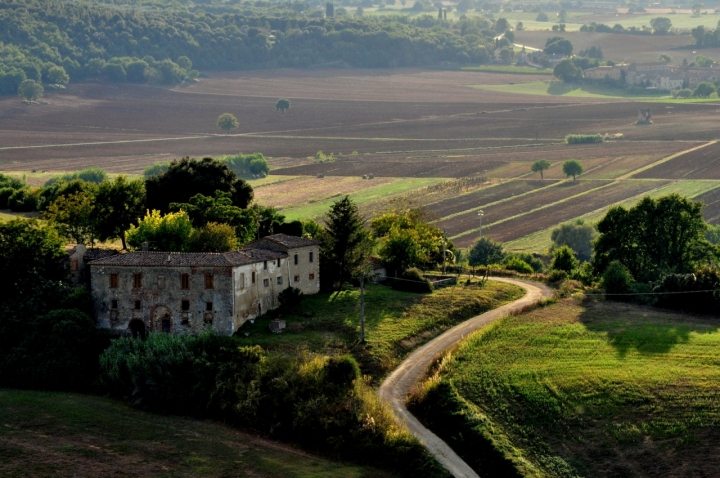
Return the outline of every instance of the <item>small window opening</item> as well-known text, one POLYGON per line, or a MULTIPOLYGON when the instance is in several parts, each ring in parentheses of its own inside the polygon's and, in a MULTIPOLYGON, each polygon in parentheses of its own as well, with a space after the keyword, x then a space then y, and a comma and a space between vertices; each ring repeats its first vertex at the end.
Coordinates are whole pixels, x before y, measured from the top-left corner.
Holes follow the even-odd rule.
POLYGON ((213 302, 206 302, 206 311, 213 311, 213 302))
POLYGON ((309 253, 309 262, 312 263, 314 262, 314 253, 315 252, 311 251, 309 253))
POLYGON ((142 274, 140 273, 135 273, 134 276, 133 287, 136 288, 141 288, 142 286, 142 274))
POLYGON ((188 300, 182 300, 181 303, 181 310, 184 311, 189 311, 190 309, 190 301, 188 300))
POLYGON ((136 310, 140 310, 142 308, 141 305, 141 301, 139 300, 135 300, 134 305, 134 309, 136 310))
POLYGON ((166 333, 170 333, 171 331, 171 323, 170 318, 166 316, 167 317, 163 317, 161 322, 162 328, 162 332, 166 333))
POLYGON ((118 288, 118 274, 116 273, 112 273, 114 274, 110 274, 110 288, 118 288))
POLYGON ((269 279, 264 279, 263 281, 263 285, 266 287, 270 286, 269 285, 269 279))
POLYGON ((214 287, 213 275, 211 274, 206 274, 205 277, 205 289, 213 289, 214 287))
POLYGON ((283 278, 282 276, 278 276, 277 279, 277 283, 278 285, 282 285, 283 283, 283 278))
POLYGON ((313 273, 309 274, 309 280, 311 280, 311 281, 315 279, 315 275, 316 274, 313 273))
POLYGON ((298 254, 295 254, 294 257, 294 264, 297 265, 298 265, 299 261, 299 257, 298 254))
POLYGON ((294 278, 294 282, 296 282, 296 283, 300 281, 300 277, 299 275, 295 275, 294 278))
POLYGON ((181 274, 181 289, 186 290, 190 289, 189 288, 189 274, 181 274))
POLYGON ((277 262, 277 266, 280 267, 281 265, 281 258, 278 258, 277 262))
POLYGON ((253 271, 252 274, 252 284, 255 284, 256 282, 256 272, 253 271))
POLYGON ((112 299, 111 302, 111 309, 117 309, 118 307, 118 303, 117 299, 112 299))
POLYGON ((266 261, 264 261, 264 267, 263 265, 264 270, 267 270, 268 266, 268 262, 266 261))

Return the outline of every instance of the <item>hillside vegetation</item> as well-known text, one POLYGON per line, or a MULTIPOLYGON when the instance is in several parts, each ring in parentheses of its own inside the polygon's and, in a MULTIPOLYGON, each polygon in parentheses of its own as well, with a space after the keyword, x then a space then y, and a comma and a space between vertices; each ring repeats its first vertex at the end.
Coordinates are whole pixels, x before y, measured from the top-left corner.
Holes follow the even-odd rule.
POLYGON ((416 398, 414 410, 430 428, 444 438, 475 470, 513 475, 561 477, 714 476, 718 469, 718 428, 720 416, 720 331, 716 319, 663 312, 633 305, 590 300, 568 299, 518 317, 509 317, 470 336, 453 355, 445 358, 437 371, 416 398))
POLYGON ((21 391, 0 389, 0 419, 4 425, 0 430, 0 475, 7 477, 37 477, 64 476, 87 477, 107 476, 222 477, 376 477, 391 476, 370 468, 351 466, 310 455, 291 447, 255 437, 218 423, 152 414, 138 410, 115 400, 78 394, 21 391))

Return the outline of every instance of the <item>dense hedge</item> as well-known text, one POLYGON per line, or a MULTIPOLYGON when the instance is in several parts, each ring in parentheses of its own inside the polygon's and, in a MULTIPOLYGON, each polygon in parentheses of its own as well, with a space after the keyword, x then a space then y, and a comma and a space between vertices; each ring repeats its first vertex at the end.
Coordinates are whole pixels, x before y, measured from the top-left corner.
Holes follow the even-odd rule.
POLYGON ((566 136, 565 140, 567 144, 580 144, 595 143, 599 143, 603 142, 603 135, 599 134, 570 134, 566 136))

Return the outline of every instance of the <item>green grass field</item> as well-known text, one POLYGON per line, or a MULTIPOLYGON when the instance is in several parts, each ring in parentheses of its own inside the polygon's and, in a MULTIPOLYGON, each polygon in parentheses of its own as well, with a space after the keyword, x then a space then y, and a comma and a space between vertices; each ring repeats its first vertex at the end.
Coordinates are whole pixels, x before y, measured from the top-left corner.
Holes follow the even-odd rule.
MULTIPOLYGON (((442 437, 445 433, 443 423, 455 420, 464 426, 454 430, 450 445, 462 455, 473 440, 490 440, 505 461, 527 476, 547 477, 715 476, 719 467, 720 419, 720 324, 715 317, 695 317, 627 304, 573 298, 519 316, 506 318, 470 336, 440 367, 439 375, 430 380, 425 402, 437 403, 439 393, 452 408, 423 410, 442 437)), ((484 459, 476 453, 468 457, 477 468, 484 459)))
POLYGON ((146 413, 121 402, 106 398, 70 393, 49 393, 0 389, 0 458, 0 475, 4 477, 57 477, 62 476, 85 477, 115 476, 194 477, 328 477, 378 477, 391 476, 377 470, 345 464, 310 455, 289 446, 257 438, 219 423, 146 413))
POLYGON ((358 343, 359 331, 359 290, 355 289, 331 294, 320 294, 306 297, 298 314, 282 317, 287 321, 288 329, 280 335, 269 332, 269 317, 264 317, 252 324, 246 323, 239 331, 240 343, 244 345, 258 344, 267 348, 276 349, 302 347, 331 354, 346 351, 353 353, 360 362, 364 372, 377 379, 396 366, 407 353, 456 324, 478 314, 497 307, 522 296, 521 288, 498 282, 488 282, 485 287, 460 285, 438 289, 429 294, 401 292, 382 285, 368 285, 365 296, 366 332, 367 345, 363 346, 358 343), (310 318, 302 318, 303 313, 315 314, 310 318), (244 332, 251 334, 245 338, 244 332))
MULTIPOLYGON (((363 204, 385 199, 389 196, 401 194, 445 181, 447 179, 439 178, 399 178, 390 183, 357 191, 349 194, 349 196, 358 206, 362 206, 363 204)), ((290 221, 321 217, 327 212, 332 203, 336 201, 344 195, 342 194, 337 194, 334 196, 321 199, 295 207, 282 209, 282 214, 286 216, 286 220, 290 221)))

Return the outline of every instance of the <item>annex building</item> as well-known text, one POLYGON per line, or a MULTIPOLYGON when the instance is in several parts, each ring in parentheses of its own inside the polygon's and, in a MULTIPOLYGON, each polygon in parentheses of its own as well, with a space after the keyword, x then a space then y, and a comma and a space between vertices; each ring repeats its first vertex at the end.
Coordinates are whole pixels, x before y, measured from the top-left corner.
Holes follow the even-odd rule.
POLYGON ((94 310, 98 326, 122 333, 164 332, 178 334, 198 333, 208 326, 220 334, 231 335, 246 321, 278 307, 278 293, 290 286, 300 289, 305 295, 319 292, 319 242, 278 233, 248 244, 240 250, 223 253, 180 253, 137 251, 100 258, 87 263, 90 269, 90 284, 94 310))

